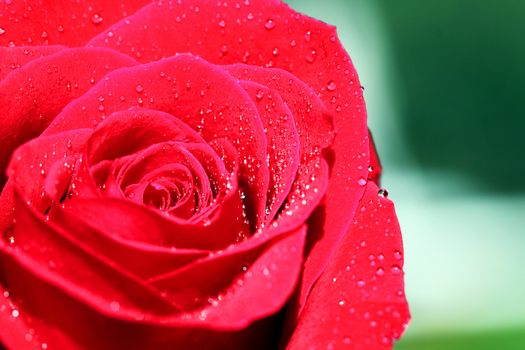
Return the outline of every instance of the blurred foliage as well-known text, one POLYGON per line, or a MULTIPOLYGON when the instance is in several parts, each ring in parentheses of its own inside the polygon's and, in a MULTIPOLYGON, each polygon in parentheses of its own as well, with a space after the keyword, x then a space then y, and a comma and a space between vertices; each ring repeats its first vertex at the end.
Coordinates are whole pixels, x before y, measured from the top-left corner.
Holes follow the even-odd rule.
POLYGON ((525 47, 523 37, 525 30, 525 0, 480 1, 476 0, 444 0, 436 1, 404 0, 400 1, 376 1, 384 19, 394 66, 397 70, 397 98, 401 105, 400 115, 405 139, 417 162, 424 168, 457 171, 480 183, 486 189, 494 191, 514 191, 525 175, 525 164, 522 153, 525 149, 525 138, 522 133, 525 128, 525 47))
POLYGON ((510 350, 525 349, 525 329, 518 329, 514 330, 490 331, 492 332, 466 334, 448 335, 439 336, 437 335, 422 337, 405 339, 401 342, 395 345, 394 350, 485 350, 510 350))

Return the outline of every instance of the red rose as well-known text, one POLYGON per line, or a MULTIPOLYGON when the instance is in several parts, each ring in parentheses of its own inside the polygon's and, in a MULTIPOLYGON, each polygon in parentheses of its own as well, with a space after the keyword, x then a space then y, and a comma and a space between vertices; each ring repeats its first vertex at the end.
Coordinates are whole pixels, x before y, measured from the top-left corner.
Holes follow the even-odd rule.
POLYGON ((365 107, 358 79, 348 56, 339 43, 333 27, 300 14, 278 0, 208 0, 139 1, 5 1, 0 7, 0 99, 3 113, 0 123, 0 163, 2 192, 0 200, 0 341, 8 349, 265 349, 279 347, 290 349, 389 349, 402 332, 409 316, 403 289, 401 236, 392 204, 377 187, 380 167, 367 131, 365 107))

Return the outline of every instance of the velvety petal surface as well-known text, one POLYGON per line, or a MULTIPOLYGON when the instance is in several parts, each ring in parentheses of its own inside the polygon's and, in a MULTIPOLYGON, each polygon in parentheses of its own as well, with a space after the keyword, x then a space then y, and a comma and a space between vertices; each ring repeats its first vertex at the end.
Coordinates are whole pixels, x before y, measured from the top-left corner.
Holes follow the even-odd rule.
POLYGON ((0 121, 0 142, 2 149, 0 156, 0 186, 2 183, 6 165, 14 149, 23 143, 40 134, 66 105, 70 101, 82 94, 90 88, 104 75, 117 68, 135 65, 136 61, 129 57, 112 50, 87 48, 62 50, 54 54, 36 59, 9 74, 0 83, 0 103, 3 109, 3 115, 0 121))
POLYGON ((133 13, 151 0, 90 0, 86 1, 64 0, 5 0, 0 5, 0 45, 14 45, 18 46, 27 45, 62 44, 70 46, 77 46, 81 45, 98 33, 119 20, 133 13))
POLYGON ((285 349, 364 349, 391 349, 393 340, 400 337, 409 319, 409 314, 404 293, 403 264, 403 249, 400 230, 397 221, 393 203, 379 194, 377 186, 370 182, 367 186, 364 196, 359 202, 358 211, 327 269, 314 286, 298 322, 297 327, 285 349))

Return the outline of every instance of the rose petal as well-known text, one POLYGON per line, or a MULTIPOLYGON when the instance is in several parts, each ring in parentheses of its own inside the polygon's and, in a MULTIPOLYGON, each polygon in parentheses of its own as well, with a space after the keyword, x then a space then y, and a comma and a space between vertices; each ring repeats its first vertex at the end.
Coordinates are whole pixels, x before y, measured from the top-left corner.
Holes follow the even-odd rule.
POLYGON ((78 199, 65 202, 65 209, 73 216, 75 212, 82 213, 82 219, 85 223, 109 236, 113 236, 130 241, 135 241, 157 246, 170 247, 181 249, 221 249, 236 241, 238 237, 243 235, 245 224, 241 214, 236 211, 240 210, 239 198, 232 195, 231 198, 226 198, 220 209, 222 212, 205 224, 194 224, 187 221, 164 215, 158 211, 143 205, 138 205, 130 201, 106 198, 86 199, 78 199), (231 215, 225 215, 221 213, 235 213, 231 215))
POLYGON ((265 129, 268 145, 268 163, 270 174, 269 193, 267 207, 267 222, 271 221, 287 197, 296 175, 299 164, 299 156, 300 144, 292 113, 284 103, 277 91, 270 89, 263 85, 247 81, 242 81, 241 85, 250 95, 254 101, 258 110, 265 129))
MULTIPOLYGON (((87 140, 91 133, 90 129, 79 129, 55 135, 33 139, 16 150, 9 165, 8 173, 10 179, 6 187, 15 185, 25 201, 29 202, 32 206, 42 213, 48 210, 51 203, 51 199, 47 197, 44 191, 46 178, 52 167, 57 167, 56 162, 61 162, 64 167, 70 168, 76 165, 67 161, 84 150, 87 140)), ((13 207, 12 199, 4 198, 3 192, 1 199, 2 207, 11 205, 13 207)))
POLYGON ((295 12, 288 5, 276 0, 252 0, 235 6, 235 1, 210 2, 205 0, 197 0, 190 2, 163 2, 146 6, 135 14, 127 18, 126 23, 118 23, 107 30, 115 34, 112 38, 103 33, 91 40, 89 45, 110 47, 138 58, 142 63, 170 56, 178 52, 191 52, 215 63, 236 63, 241 62, 259 66, 279 67, 290 72, 314 89, 326 106, 334 115, 334 124, 337 135, 333 147, 334 161, 326 201, 326 219, 321 231, 313 235, 317 242, 309 252, 302 279, 301 303, 305 302, 308 292, 327 265, 349 225, 348 217, 353 217, 358 201, 362 196, 368 175, 369 151, 364 100, 357 75, 348 55, 339 42, 334 27, 295 12), (146 25, 149 31, 143 31, 146 25), (172 39, 175 34, 178 40, 172 39))
POLYGON ((21 67, 35 59, 53 54, 64 49, 65 47, 57 45, 51 46, 30 46, 8 47, 0 47, 0 81, 4 79, 9 73, 21 67))
MULTIPOLYGON (((349 347, 353 349, 392 349, 392 340, 400 337, 409 318, 408 308, 404 294, 403 268, 403 250, 400 230, 396 218, 394 207, 391 201, 378 195, 378 187, 370 182, 359 204, 359 209, 348 232, 344 237, 333 258, 325 271, 312 290, 293 334, 286 349, 320 349, 349 347)), ((293 323, 295 317, 294 312, 289 320, 293 323)), ((293 325, 288 324, 288 330, 293 330, 293 325)))
POLYGON ((105 232, 98 230, 85 221, 70 211, 58 208, 51 213, 52 221, 66 231, 75 233, 75 238, 91 248, 92 250, 114 262, 126 270, 142 278, 149 278, 159 274, 175 270, 199 258, 202 258, 210 253, 205 250, 197 250, 173 249, 146 244, 139 242, 122 239, 118 236, 114 235, 109 235, 105 232))
POLYGON ((204 309, 199 311, 200 316, 205 315, 208 323, 217 327, 246 327, 257 319, 270 316, 279 311, 289 299, 299 278, 302 265, 302 256, 306 233, 306 227, 302 226, 288 234, 266 249, 247 269, 245 273, 238 277, 231 288, 220 295, 220 300, 212 298, 211 304, 204 309))
POLYGON ((116 68, 135 65, 136 63, 133 59, 111 50, 82 48, 76 49, 63 50, 55 54, 37 59, 10 73, 5 79, 0 82, 0 103, 4 112, 0 122, 0 142, 2 149, 0 156, 0 187, 2 184, 2 179, 5 167, 14 149, 21 144, 40 134, 69 101, 82 94, 104 75, 116 68))
POLYGON ((107 259, 80 242, 70 233, 46 221, 18 198, 16 202, 16 216, 17 224, 14 228, 14 243, 7 245, 4 241, 0 241, 0 253, 5 264, 6 284, 10 291, 15 295, 19 293, 19 288, 28 288, 23 280, 13 273, 14 265, 27 270, 45 280, 54 284, 105 314, 117 313, 120 317, 128 317, 132 318, 145 314, 165 314, 175 311, 175 307, 164 299, 155 291, 127 272, 123 270, 107 259), (115 302, 119 304, 119 311, 111 305, 115 302))
MULTIPOLYGON (((174 272, 156 276, 147 282, 159 290, 165 291, 168 299, 185 309, 190 310, 207 303, 209 297, 216 297, 219 293, 223 293, 228 286, 232 285, 237 278, 245 280, 254 278, 249 293, 238 287, 244 294, 245 302, 252 302, 257 299, 253 295, 250 300, 249 294, 258 294, 269 286, 264 285, 266 279, 257 266, 253 269, 257 272, 250 272, 250 266, 256 263, 264 253, 266 257, 261 265, 267 265, 266 268, 270 268, 271 256, 277 263, 280 259, 282 263, 278 268, 279 272, 274 271, 277 267, 267 272, 268 276, 275 273, 281 280, 288 277, 281 285, 274 285, 273 297, 266 301, 269 302, 280 300, 278 304, 282 305, 287 298, 283 298, 282 291, 288 295, 293 290, 302 260, 302 248, 304 244, 305 227, 302 226, 291 231, 284 229, 261 234, 218 253, 192 263, 181 269, 174 272), (294 238, 287 240, 288 236, 294 236, 294 238), (283 260, 277 257, 283 255, 283 260), (259 290, 255 291, 257 284, 259 290), (294 247, 291 242, 295 243, 294 247)), ((219 323, 212 322, 215 326, 222 327, 232 326, 239 327, 246 326, 247 322, 232 315, 231 325, 224 319, 219 323)), ((274 304, 269 311, 263 308, 259 309, 264 303, 259 301, 257 309, 267 315, 277 310, 274 304)), ((257 315, 244 314, 245 309, 242 314, 247 318, 252 319, 257 315)), ((243 308, 229 304, 229 307, 239 310, 243 308)), ((217 317, 223 310, 217 310, 217 317)))
POLYGON ((157 143, 169 141, 204 142, 201 136, 196 132, 178 119, 171 115, 160 111, 150 110, 142 108, 133 108, 125 111, 119 111, 112 114, 99 124, 90 139, 87 150, 87 160, 92 166, 103 160, 111 160, 131 154, 157 143))
POLYGON ((180 55, 171 58, 145 65, 119 70, 108 74, 104 80, 81 97, 69 104, 47 129, 45 135, 75 128, 93 127, 109 114, 132 107, 143 107, 162 111, 172 114, 202 134, 207 141, 219 138, 227 138, 237 149, 240 157, 241 181, 248 186, 248 198, 252 210, 256 213, 260 223, 264 216, 269 178, 268 169, 265 165, 267 157, 267 146, 262 124, 256 108, 248 95, 235 79, 219 67, 210 64, 201 59, 186 55, 180 55))
POLYGON ((129 0, 124 2, 111 0, 92 0, 86 1, 64 0, 43 1, 33 0, 19 0, 14 1, 3 1, 0 5, 0 27, 2 31, 0 38, 0 45, 18 45, 64 44, 71 46, 81 45, 113 23, 133 13, 144 5, 150 2, 149 0, 129 0))
POLYGON ((334 137, 332 116, 318 96, 316 92, 306 84, 293 75, 284 70, 276 68, 266 68, 242 64, 232 64, 224 67, 230 74, 240 79, 259 83, 279 92, 283 100, 293 114, 297 131, 299 135, 301 150, 301 161, 305 161, 311 157, 319 154, 320 150, 330 146, 334 137))

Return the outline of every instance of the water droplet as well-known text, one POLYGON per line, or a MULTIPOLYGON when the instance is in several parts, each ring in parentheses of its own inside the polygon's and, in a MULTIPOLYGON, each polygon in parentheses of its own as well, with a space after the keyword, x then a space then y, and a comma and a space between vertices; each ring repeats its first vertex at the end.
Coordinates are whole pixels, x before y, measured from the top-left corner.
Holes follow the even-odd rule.
POLYGON ((271 30, 275 28, 275 21, 274 23, 273 19, 267 19, 264 25, 267 30, 271 30))
POLYGON ((339 300, 338 305, 340 306, 344 306, 345 302, 344 300, 339 300))
POLYGON ((307 32, 306 32, 304 36, 304 40, 307 42, 310 42, 311 40, 311 32, 309 31, 307 32))
POLYGON ((401 273, 402 270, 401 269, 398 265, 393 265, 391 268, 391 272, 395 274, 397 274, 401 273))
POLYGON ((357 287, 360 287, 361 288, 365 286, 366 284, 366 282, 362 280, 360 280, 356 282, 357 287))
POLYGON ((272 53, 274 56, 278 56, 279 52, 279 49, 278 48, 274 48, 272 52, 272 53))
POLYGON ((306 57, 305 57, 307 62, 311 64, 315 61, 315 51, 310 52, 312 53, 306 55, 306 57))
POLYGON ((394 258, 397 260, 401 260, 402 258, 402 254, 399 250, 395 250, 394 253, 394 258))
POLYGON ((389 197, 388 196, 388 191, 386 189, 381 188, 378 192, 378 196, 382 197, 383 198, 389 197))
POLYGON ((115 312, 118 312, 120 309, 120 304, 118 302, 114 301, 113 300, 110 304, 110 309, 115 312))
POLYGON ((218 27, 225 28, 226 26, 226 24, 224 20, 220 20, 222 21, 219 21, 218 25, 220 26, 218 27))
POLYGON ((259 101, 262 100, 264 96, 264 92, 262 90, 258 90, 256 94, 256 98, 258 102, 259 101))
POLYGON ((358 184, 361 186, 365 186, 367 184, 367 180, 361 177, 360 179, 359 177, 358 184))
POLYGON ((5 33, 5 29, 4 29, 0 27, 0 35, 3 35, 5 33))
POLYGON ((376 275, 379 276, 383 276, 384 274, 384 269, 382 268, 378 268, 376 271, 376 275))
POLYGON ((59 25, 57 29, 59 33, 63 33, 65 29, 64 30, 64 26, 60 25, 59 25))
POLYGON ((91 19, 92 23, 96 25, 98 25, 103 22, 103 18, 97 13, 94 13, 91 19))
POLYGON ((137 93, 142 93, 144 90, 143 86, 141 84, 137 84, 135 89, 137 93))
POLYGON ((20 315, 19 311, 17 309, 13 309, 11 314, 13 318, 18 318, 20 315))
POLYGON ((335 91, 336 89, 336 85, 334 81, 330 81, 327 86, 327 90, 330 91, 335 91))

